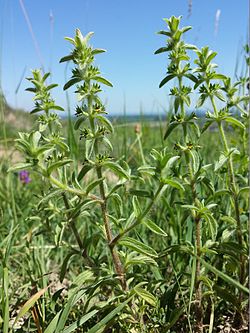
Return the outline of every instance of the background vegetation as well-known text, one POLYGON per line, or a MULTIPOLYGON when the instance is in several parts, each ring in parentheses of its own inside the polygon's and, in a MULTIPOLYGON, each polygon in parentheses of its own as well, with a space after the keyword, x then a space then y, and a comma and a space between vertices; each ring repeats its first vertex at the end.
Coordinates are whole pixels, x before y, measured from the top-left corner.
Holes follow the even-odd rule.
POLYGON ((0 258, 1 289, 0 324, 1 332, 91 332, 224 332, 226 328, 234 332, 247 331, 248 283, 248 222, 249 200, 248 171, 248 124, 247 69, 249 65, 249 50, 247 45, 245 75, 237 77, 235 82, 219 73, 212 61, 217 54, 206 47, 200 50, 184 41, 182 37, 191 27, 180 28, 180 18, 172 17, 166 21, 167 30, 158 32, 168 40, 156 53, 168 53, 166 77, 160 82, 160 88, 174 78, 176 85, 170 91, 174 103, 163 118, 156 122, 147 122, 143 117, 136 123, 110 122, 99 94, 102 85, 113 86, 94 65, 94 57, 105 51, 89 46, 90 34, 84 37, 78 29, 74 38, 66 38, 73 46, 71 53, 60 60, 73 62, 72 78, 63 86, 65 90, 74 85, 79 99, 75 118, 61 121, 55 110, 62 111, 53 99, 51 92, 55 85, 46 83, 49 75, 35 70, 29 80, 31 84, 30 91, 35 94, 35 106, 31 116, 10 109, 1 97, 1 154, 0 211, 1 215, 0 258), (191 106, 199 108, 208 103, 209 112, 198 120, 196 114, 185 110, 191 106), (190 60, 190 51, 196 54, 194 64, 190 60), (13 148, 15 137, 19 155, 13 148))

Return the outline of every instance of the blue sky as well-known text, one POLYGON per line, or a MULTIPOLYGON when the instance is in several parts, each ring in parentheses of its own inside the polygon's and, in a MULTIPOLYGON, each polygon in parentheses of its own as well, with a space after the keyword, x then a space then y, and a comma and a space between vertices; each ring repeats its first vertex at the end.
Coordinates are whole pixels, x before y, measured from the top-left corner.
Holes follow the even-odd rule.
MULTIPOLYGON (((247 40, 248 22, 248 1, 215 0, 211 1, 192 0, 192 15, 188 17, 188 0, 125 0, 70 0, 22 0, 28 14, 39 49, 40 56, 37 52, 20 4, 20 0, 0 0, 0 8, 1 78, 2 88, 10 105, 31 110, 33 103, 31 94, 25 91, 29 84, 23 78, 17 94, 15 91, 24 71, 26 77, 30 75, 30 70, 41 66, 41 58, 46 71, 52 69, 52 82, 60 84, 54 91, 54 96, 58 104, 65 107, 65 94, 62 89, 65 79, 65 64, 59 64, 59 59, 70 52, 70 44, 64 40, 64 36, 73 36, 76 28, 80 28, 83 34, 92 31, 96 32, 91 42, 94 47, 105 48, 107 53, 96 56, 96 63, 100 68, 104 76, 113 83, 114 88, 104 88, 103 97, 107 104, 107 109, 112 115, 123 112, 125 99, 127 113, 138 113, 140 108, 146 113, 152 112, 156 113, 168 108, 168 86, 159 89, 158 85, 164 76, 167 64, 167 54, 154 55, 154 51, 165 44, 165 38, 155 33, 166 27, 162 18, 183 15, 182 25, 190 25, 194 28, 186 34, 186 41, 201 47, 207 45, 218 53, 216 60, 222 74, 233 75, 237 56, 241 46, 247 40), (217 35, 215 35, 215 16, 218 8, 221 12, 217 35), (53 16, 53 30, 50 16, 51 12, 53 16)), ((70 93, 72 109, 76 103, 76 97, 70 93)))

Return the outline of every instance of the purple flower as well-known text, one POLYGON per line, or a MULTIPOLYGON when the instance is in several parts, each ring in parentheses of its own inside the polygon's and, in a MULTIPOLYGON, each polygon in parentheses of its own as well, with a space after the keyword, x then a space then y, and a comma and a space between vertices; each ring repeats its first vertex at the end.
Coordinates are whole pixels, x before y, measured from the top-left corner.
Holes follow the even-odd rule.
POLYGON ((20 181, 24 184, 28 184, 31 180, 29 176, 29 172, 25 170, 23 170, 19 172, 19 177, 20 181))

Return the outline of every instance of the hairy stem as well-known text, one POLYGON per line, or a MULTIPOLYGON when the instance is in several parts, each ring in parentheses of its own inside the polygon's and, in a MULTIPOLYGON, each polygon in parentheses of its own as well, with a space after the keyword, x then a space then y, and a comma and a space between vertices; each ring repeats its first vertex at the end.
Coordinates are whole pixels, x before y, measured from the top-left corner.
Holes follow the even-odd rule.
MULTIPOLYGON (((75 219, 69 216, 71 215, 67 214, 68 221, 70 226, 72 230, 78 245, 81 251, 82 255, 86 262, 89 266, 93 266, 93 263, 90 257, 88 256, 87 249, 85 248, 78 231, 75 223, 75 219)), ((65 206, 65 207, 68 211, 70 208, 70 206, 67 197, 65 193, 62 194, 62 195, 65 206)))
MULTIPOLYGON (((197 256, 195 274, 195 318, 196 322, 195 329, 195 333, 203 333, 203 318, 202 295, 202 284, 199 280, 201 269, 200 254, 201 256, 201 220, 199 216, 195 216, 194 220, 195 226, 195 245, 197 256)), ((192 199, 194 206, 197 197, 196 192, 194 178, 193 168, 191 163, 190 156, 188 150, 185 154, 186 164, 187 162, 190 178, 190 183, 192 195, 192 199)), ((186 124, 183 124, 183 128, 184 144, 187 144, 188 136, 186 124)), ((184 104, 182 100, 181 107, 181 114, 184 118, 185 112, 184 104)), ((182 90, 182 78, 179 78, 179 89, 182 90)))
MULTIPOLYGON (((243 244, 243 238, 240 218, 240 214, 238 196, 234 170, 232 158, 231 154, 228 159, 228 164, 229 184, 229 188, 232 194, 234 204, 236 221, 237 221, 237 239, 240 246, 244 245, 243 244)), ((229 154, 229 149, 227 140, 223 126, 222 122, 218 120, 218 126, 219 132, 224 149, 226 154, 229 154)), ((240 258, 240 272, 239 276, 241 285, 244 285, 245 273, 245 269, 244 265, 245 265, 243 256, 241 253, 240 258)), ((218 113, 216 105, 213 96, 210 97, 210 98, 215 114, 218 115, 218 113)), ((242 300, 242 296, 243 298, 242 292, 240 292, 240 300, 242 300)))
POLYGON ((202 285, 200 280, 199 282, 199 278, 201 270, 201 264, 200 260, 201 252, 201 220, 199 216, 195 216, 195 225, 196 229, 195 234, 196 244, 197 258, 196 263, 195 280, 195 284, 196 288, 195 293, 195 307, 196 327, 195 332, 198 333, 202 333, 203 331, 203 318, 202 297, 202 285))
MULTIPOLYGON (((104 184, 102 180, 99 185, 100 194, 102 201, 100 204, 105 231, 106 235, 106 237, 113 260, 114 267, 120 281, 123 290, 127 290, 127 285, 123 266, 118 253, 116 249, 112 246, 110 245, 113 238, 112 232, 109 220, 107 208, 107 200, 105 195, 104 184)), ((95 124, 94 120, 92 116, 92 101, 90 97, 88 100, 89 120, 90 126, 93 134, 95 134, 95 124)), ((101 166, 97 166, 96 171, 98 179, 102 179, 103 178, 101 166)), ((99 154, 99 150, 98 143, 96 139, 94 139, 94 152, 96 156, 99 154)))
POLYGON ((120 239, 131 230, 141 223, 141 222, 147 214, 148 214, 152 207, 159 195, 164 185, 165 184, 160 183, 156 192, 152 199, 148 205, 141 214, 137 217, 135 222, 133 223, 127 228, 120 233, 114 238, 112 240, 110 244, 110 246, 114 247, 115 245, 119 240, 120 239))

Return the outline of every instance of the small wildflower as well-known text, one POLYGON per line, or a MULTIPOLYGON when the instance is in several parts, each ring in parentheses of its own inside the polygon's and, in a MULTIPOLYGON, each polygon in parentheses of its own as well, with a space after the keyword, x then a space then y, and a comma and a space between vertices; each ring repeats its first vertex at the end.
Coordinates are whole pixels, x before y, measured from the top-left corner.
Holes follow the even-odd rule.
POLYGON ((23 170, 19 172, 19 178, 21 182, 21 183, 25 184, 29 184, 27 183, 31 182, 31 180, 29 176, 29 172, 25 170, 23 170))

